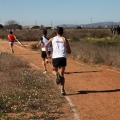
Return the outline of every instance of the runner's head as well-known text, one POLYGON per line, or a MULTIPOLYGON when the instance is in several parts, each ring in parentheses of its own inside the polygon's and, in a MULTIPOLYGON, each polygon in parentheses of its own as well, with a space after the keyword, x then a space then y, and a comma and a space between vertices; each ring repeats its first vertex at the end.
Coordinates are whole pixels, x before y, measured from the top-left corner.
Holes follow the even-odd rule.
POLYGON ((13 34, 13 32, 11 31, 8 33, 13 34))
POLYGON ((45 28, 43 31, 43 35, 47 36, 45 35, 47 35, 47 30, 45 28))
POLYGON ((61 35, 62 37, 63 33, 63 28, 61 27, 57 27, 57 34, 61 35))

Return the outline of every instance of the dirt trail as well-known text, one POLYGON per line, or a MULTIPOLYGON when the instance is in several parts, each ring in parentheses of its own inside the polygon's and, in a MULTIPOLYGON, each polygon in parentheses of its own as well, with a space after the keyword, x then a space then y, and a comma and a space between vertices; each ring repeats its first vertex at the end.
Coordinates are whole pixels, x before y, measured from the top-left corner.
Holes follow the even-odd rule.
MULTIPOLYGON (((108 67, 101 68, 94 66, 89 66, 75 61, 69 58, 67 63, 68 65, 66 69, 65 76, 66 80, 65 87, 67 93, 67 97, 69 97, 74 105, 75 105, 75 111, 76 109, 80 120, 120 120, 120 72, 115 71, 107 68, 108 67)), ((15 46, 15 55, 21 56, 28 60, 35 65, 43 70, 43 68, 41 64, 41 60, 40 53, 38 52, 34 52, 28 49, 26 49, 20 46, 15 46)), ((0 50, 3 51, 9 51, 9 48, 8 43, 0 43, 0 50)), ((51 72, 51 66, 50 64, 48 66, 49 68, 48 72, 51 72)), ((73 120, 73 118, 70 119, 73 120)))

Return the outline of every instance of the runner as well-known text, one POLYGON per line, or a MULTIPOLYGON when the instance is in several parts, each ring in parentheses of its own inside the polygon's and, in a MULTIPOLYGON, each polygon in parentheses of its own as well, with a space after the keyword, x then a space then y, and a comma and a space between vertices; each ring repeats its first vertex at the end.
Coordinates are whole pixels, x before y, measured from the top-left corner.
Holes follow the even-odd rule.
POLYGON ((67 53, 70 54, 71 52, 71 48, 70 48, 68 40, 66 40, 63 36, 63 29, 62 27, 58 27, 57 30, 57 35, 49 40, 46 44, 46 46, 45 44, 46 51, 48 58, 50 57, 48 49, 48 47, 52 42, 53 52, 52 57, 53 73, 56 77, 56 82, 59 86, 60 83, 61 87, 61 93, 62 95, 66 95, 66 93, 64 87, 65 82, 64 73, 66 65, 67 65, 66 58, 67 53), (60 70, 60 74, 58 70, 58 68, 60 70))
MULTIPOLYGON (((37 46, 38 48, 41 44, 42 51, 41 55, 42 59, 42 63, 44 68, 44 72, 42 73, 46 74, 47 70, 46 64, 49 62, 46 54, 45 48, 45 44, 48 42, 49 38, 47 36, 47 30, 43 30, 43 35, 40 39, 40 41, 38 45, 37 46)), ((48 53, 50 56, 50 46, 48 46, 48 53)))
POLYGON ((10 48, 12 53, 14 53, 13 47, 14 43, 14 42, 16 38, 12 31, 10 31, 8 37, 10 48))

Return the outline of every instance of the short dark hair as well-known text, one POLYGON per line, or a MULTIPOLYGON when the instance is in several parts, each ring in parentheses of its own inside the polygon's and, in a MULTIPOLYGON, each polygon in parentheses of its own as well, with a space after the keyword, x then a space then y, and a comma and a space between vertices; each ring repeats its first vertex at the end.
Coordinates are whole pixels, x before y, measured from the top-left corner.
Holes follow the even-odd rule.
POLYGON ((47 35, 47 30, 45 28, 43 31, 44 36, 45 35, 47 35))
POLYGON ((57 33, 60 35, 62 35, 64 30, 63 31, 63 27, 57 27, 57 33))
POLYGON ((11 31, 8 33, 13 34, 13 32, 11 31))

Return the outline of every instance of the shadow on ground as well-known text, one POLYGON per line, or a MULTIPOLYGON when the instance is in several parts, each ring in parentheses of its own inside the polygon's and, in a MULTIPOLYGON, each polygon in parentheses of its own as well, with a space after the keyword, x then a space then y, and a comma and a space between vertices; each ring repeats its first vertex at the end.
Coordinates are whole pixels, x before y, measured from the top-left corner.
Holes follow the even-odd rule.
POLYGON ((78 91, 77 93, 69 94, 65 95, 68 96, 77 95, 84 94, 97 93, 109 93, 116 92, 120 92, 120 89, 116 89, 112 90, 88 90, 78 91))
POLYGON ((65 74, 69 74, 80 73, 85 73, 98 72, 102 72, 102 70, 98 70, 100 71, 82 71, 78 72, 80 71, 72 72, 65 72, 65 74))
POLYGON ((100 90, 96 91, 94 90, 82 91, 78 91, 79 94, 83 94, 96 93, 107 93, 116 92, 120 92, 120 89, 115 89, 113 90, 100 90))

